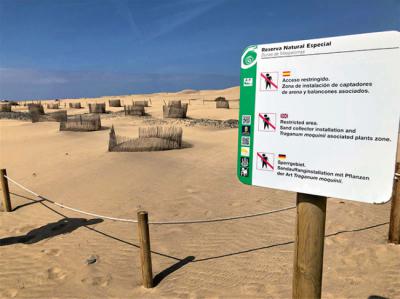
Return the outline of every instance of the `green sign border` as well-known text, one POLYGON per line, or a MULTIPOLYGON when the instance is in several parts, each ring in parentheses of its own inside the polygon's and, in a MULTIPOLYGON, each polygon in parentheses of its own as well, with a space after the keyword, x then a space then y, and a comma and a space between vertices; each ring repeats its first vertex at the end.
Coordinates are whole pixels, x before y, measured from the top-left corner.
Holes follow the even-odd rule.
POLYGON ((253 147, 255 124, 254 114, 255 110, 256 77, 257 69, 257 46, 248 46, 243 52, 241 60, 240 89, 240 102, 239 117, 238 142, 237 177, 244 184, 252 185, 252 174, 253 152, 253 147), (250 145, 249 150, 250 150, 248 167, 247 172, 248 176, 241 176, 241 157, 241 153, 242 143, 241 145, 242 136, 249 136, 242 134, 242 115, 247 115, 251 116, 250 133, 250 145), (244 85, 245 82, 244 78, 252 78, 252 85, 248 86, 244 85))

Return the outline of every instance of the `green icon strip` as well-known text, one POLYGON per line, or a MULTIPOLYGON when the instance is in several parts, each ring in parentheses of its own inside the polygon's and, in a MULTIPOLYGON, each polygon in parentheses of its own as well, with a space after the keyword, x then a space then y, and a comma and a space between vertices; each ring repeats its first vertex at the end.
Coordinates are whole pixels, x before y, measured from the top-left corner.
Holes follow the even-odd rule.
POLYGON ((253 147, 255 124, 255 104, 256 82, 257 63, 248 68, 242 68, 241 70, 240 83, 240 104, 239 117, 238 140, 238 148, 237 175, 240 181, 245 184, 252 185, 252 167, 253 151, 253 147), (242 136, 249 136, 242 134, 243 116, 248 116, 249 115, 251 116, 250 133, 250 152, 248 157, 249 161, 247 172, 247 176, 242 175, 241 157, 246 157, 241 154, 241 150, 244 146, 241 144, 242 136))

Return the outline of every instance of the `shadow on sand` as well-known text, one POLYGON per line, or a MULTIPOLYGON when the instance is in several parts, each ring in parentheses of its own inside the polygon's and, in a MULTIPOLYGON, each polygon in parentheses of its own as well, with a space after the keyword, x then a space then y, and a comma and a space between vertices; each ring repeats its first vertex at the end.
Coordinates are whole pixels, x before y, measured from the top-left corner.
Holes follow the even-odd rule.
POLYGON ((23 196, 12 192, 10 192, 10 194, 16 196, 26 199, 30 200, 31 201, 24 204, 19 205, 13 208, 12 211, 15 211, 21 208, 29 206, 35 204, 45 201, 45 199, 38 200, 34 200, 28 197, 23 196))
POLYGON ((194 261, 195 259, 195 257, 193 256, 189 256, 185 258, 172 265, 154 276, 153 280, 154 286, 156 286, 165 278, 169 275, 178 270, 189 263, 194 261))
MULTIPOLYGON (((67 218, 66 216, 45 204, 45 200, 37 200, 16 194, 13 195, 21 197, 29 200, 33 203, 39 203, 53 212, 65 218, 55 223, 52 223, 30 232, 25 236, 14 237, 10 238, 0 239, 0 246, 9 245, 17 243, 34 243, 46 238, 61 234, 68 233, 82 226, 87 229, 119 242, 132 246, 136 248, 140 248, 140 246, 131 242, 126 241, 96 229, 88 226, 88 225, 102 222, 102 219, 94 219, 88 220, 80 218, 67 218), (22 239, 22 241, 16 241, 13 239, 23 238, 30 235, 37 235, 29 240, 27 239, 22 239), (47 236, 43 238, 38 237, 36 232, 42 230, 42 236, 47 236), (63 225, 64 220, 72 220, 70 224, 63 225), (49 233, 49 229, 57 232, 49 233)), ((286 245, 294 244, 293 239, 288 241, 255 248, 254 248, 213 256, 197 259, 193 256, 188 256, 185 258, 181 258, 152 250, 151 253, 160 256, 177 261, 177 262, 154 276, 154 285, 158 285, 162 280, 172 273, 178 270, 184 266, 190 263, 202 262, 212 260, 253 252, 286 245)), ((387 222, 377 224, 348 230, 343 230, 324 235, 327 238, 342 234, 359 232, 387 225, 389 224, 387 222)), ((386 298, 375 295, 371 295, 368 299, 386 299, 386 298)), ((30 203, 19 206, 22 207, 30 204, 30 203)))
MULTIPOLYGON (((31 231, 24 236, 20 236, 0 239, 0 246, 11 245, 19 243, 32 244, 44 239, 52 237, 57 235, 69 233, 82 226, 87 229, 91 230, 91 231, 104 236, 110 239, 132 246, 139 249, 139 245, 121 239, 101 231, 87 225, 96 224, 104 221, 101 219, 94 219, 88 220, 81 218, 69 218, 65 215, 45 204, 46 199, 36 200, 19 194, 11 193, 15 196, 27 199, 31 202, 19 206, 14 209, 15 210, 29 205, 38 203, 63 218, 57 222, 48 224, 37 229, 31 231)), ((177 261, 176 263, 165 269, 154 276, 154 286, 158 285, 164 278, 191 262, 195 260, 195 256, 189 256, 183 259, 152 250, 152 254, 153 254, 177 261)))
POLYGON ((49 223, 41 227, 32 230, 25 235, 4 238, 0 239, 0 246, 4 246, 16 244, 20 243, 27 244, 33 244, 49 238, 64 234, 68 234, 82 226, 86 226, 103 222, 103 219, 92 219, 88 220, 83 218, 64 218, 56 222, 49 223))

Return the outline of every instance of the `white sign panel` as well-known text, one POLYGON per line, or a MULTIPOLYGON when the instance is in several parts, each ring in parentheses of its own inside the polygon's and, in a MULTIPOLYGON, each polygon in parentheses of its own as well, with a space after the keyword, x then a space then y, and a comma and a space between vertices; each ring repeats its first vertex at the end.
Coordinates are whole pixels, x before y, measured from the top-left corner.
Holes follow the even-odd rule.
POLYGON ((305 193, 375 203, 388 201, 391 197, 399 126, 400 98, 400 82, 399 78, 400 62, 400 33, 396 31, 268 44, 248 47, 243 54, 242 58, 238 156, 238 176, 242 183, 305 193))

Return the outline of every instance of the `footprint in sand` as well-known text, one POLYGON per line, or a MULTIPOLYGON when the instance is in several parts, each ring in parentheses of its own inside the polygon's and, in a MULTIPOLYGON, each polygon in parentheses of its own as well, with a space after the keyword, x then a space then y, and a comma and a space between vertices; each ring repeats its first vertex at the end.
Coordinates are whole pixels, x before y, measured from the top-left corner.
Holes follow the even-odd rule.
POLYGON ((329 236, 329 237, 325 239, 325 244, 328 245, 343 245, 343 244, 348 242, 347 236, 342 235, 338 234, 340 235, 335 235, 329 236))
POLYGON ((237 207, 245 205, 244 204, 240 202, 236 201, 229 204, 229 205, 233 207, 237 207))
POLYGON ((62 280, 67 276, 65 272, 61 269, 57 267, 52 267, 47 270, 47 276, 49 280, 62 280))
POLYGON ((194 187, 190 186, 186 186, 185 189, 186 192, 191 194, 195 194, 200 192, 199 190, 194 187))
POLYGON ((103 277, 99 276, 85 278, 81 280, 81 282, 94 286, 98 286, 105 287, 109 285, 112 279, 112 277, 109 273, 108 275, 103 277))
POLYGON ((203 213, 205 217, 211 217, 213 215, 213 211, 210 211, 208 210, 203 213))
POLYGON ((251 284, 246 284, 241 287, 241 289, 244 294, 256 294, 265 293, 265 285, 258 283, 249 283, 251 284))
POLYGON ((57 249, 45 249, 41 251, 47 255, 52 256, 59 256, 61 254, 61 250, 57 249))
POLYGON ((15 298, 17 296, 18 292, 18 290, 16 289, 10 289, 6 290, 3 290, 5 291, 0 293, 1 298, 15 298))

